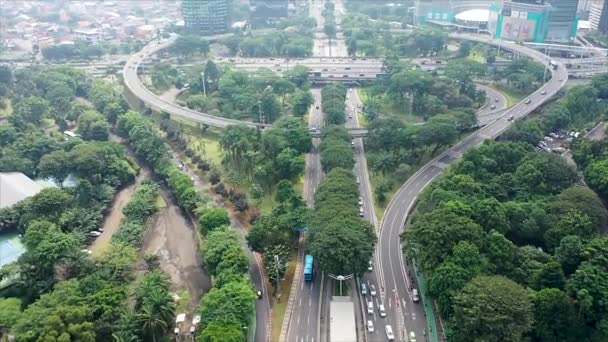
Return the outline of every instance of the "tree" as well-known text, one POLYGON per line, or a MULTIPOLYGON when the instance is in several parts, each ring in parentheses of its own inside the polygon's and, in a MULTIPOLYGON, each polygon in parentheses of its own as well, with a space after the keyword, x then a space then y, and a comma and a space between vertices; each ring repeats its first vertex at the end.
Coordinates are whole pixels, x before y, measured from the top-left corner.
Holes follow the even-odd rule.
POLYGON ((237 237, 234 232, 226 229, 216 229, 208 234, 202 249, 205 262, 210 273, 215 276, 225 272, 240 273, 246 272, 249 264, 247 258, 241 248, 237 237))
POLYGON ((240 326, 248 326, 251 319, 254 314, 254 302, 256 297, 250 285, 244 282, 230 282, 219 288, 212 288, 201 300, 198 311, 201 316, 201 329, 206 329, 208 325, 214 322, 222 324, 232 324, 236 323, 240 326))
POLYGON ((65 151, 59 150, 60 151, 55 151, 42 157, 38 166, 39 173, 41 177, 53 177, 60 186, 62 185, 64 180, 70 173, 72 169, 71 162, 71 155, 65 151))
POLYGON ((454 299, 454 314, 451 320, 452 334, 451 338, 455 341, 520 341, 524 335, 531 330, 533 321, 532 310, 532 304, 525 289, 514 282, 501 276, 478 276, 470 281, 454 299))
POLYGON ((201 333, 197 338, 197 342, 241 342, 245 340, 245 336, 242 327, 237 323, 230 323, 211 322, 207 326, 201 333))
POLYGON ((98 112, 90 110, 82 114, 78 118, 78 131, 82 134, 83 139, 88 140, 107 140, 109 132, 110 125, 104 116, 98 112))
POLYGON ((549 288, 564 289, 566 279, 560 264, 557 262, 552 261, 544 265, 538 274, 536 274, 536 288, 539 289, 549 288))
POLYGON ((292 112, 295 116, 302 117, 307 113, 310 107, 314 103, 314 99, 310 91, 301 90, 297 89, 291 97, 292 112))
POLYGON ((22 314, 21 309, 21 301, 17 298, 12 298, 0 298, 0 331, 6 331, 10 330, 13 325, 19 320, 22 314))
POLYGON ((352 274, 361 275, 365 273, 367 269, 369 260, 371 260, 375 244, 377 239, 372 227, 369 223, 362 221, 353 215, 349 218, 337 219, 326 223, 316 222, 311 225, 307 244, 311 255, 316 259, 321 269, 325 272, 336 274, 352 274))
POLYGON ((433 117, 426 122, 421 128, 417 136, 421 145, 430 146, 434 145, 435 147, 432 152, 433 153, 438 149, 444 146, 452 144, 458 136, 458 132, 455 123, 433 117))
POLYGON ((78 280, 69 280, 58 283, 52 292, 41 296, 39 300, 27 307, 15 324, 12 331, 18 341, 40 341, 49 340, 72 341, 95 342, 95 337, 94 323, 88 319, 92 313, 85 297, 78 294, 78 280))
POLYGON ((585 180, 590 187, 595 191, 603 198, 608 198, 608 159, 603 160, 597 160, 592 162, 588 167, 584 169, 584 174, 585 180))
POLYGON ((13 113, 9 119, 15 126, 22 127, 29 123, 37 126, 42 122, 40 121, 50 113, 50 104, 45 100, 36 96, 30 96, 19 101, 15 106, 13 113))
POLYGON ((460 241, 467 240, 478 246, 481 245, 482 230, 480 226, 469 218, 457 215, 449 210, 440 208, 429 213, 421 215, 402 235, 402 239, 404 243, 404 248, 407 254, 415 258, 423 270, 432 270, 446 258, 450 253, 455 245, 460 241))
POLYGON ((573 306, 566 294, 560 290, 555 288, 545 288, 534 295, 534 317, 535 321, 534 328, 534 335, 547 342, 571 341, 576 341, 577 330, 576 317, 573 306))
POLYGON ((555 251, 555 255, 557 259, 561 264, 565 274, 568 275, 572 274, 577 268, 581 262, 583 257, 583 245, 581 240, 579 236, 573 235, 569 235, 561 239, 560 244, 555 251))
POLYGON ((285 77, 291 81, 291 82, 295 83, 298 88, 304 88, 309 84, 308 76, 309 78, 310 69, 304 65, 298 64, 293 68, 289 70, 285 73, 285 77))
POLYGON ((202 215, 199 216, 199 225, 203 233, 207 233, 218 227, 226 225, 230 225, 230 219, 228 213, 225 209, 221 208, 211 208, 203 211, 202 215))

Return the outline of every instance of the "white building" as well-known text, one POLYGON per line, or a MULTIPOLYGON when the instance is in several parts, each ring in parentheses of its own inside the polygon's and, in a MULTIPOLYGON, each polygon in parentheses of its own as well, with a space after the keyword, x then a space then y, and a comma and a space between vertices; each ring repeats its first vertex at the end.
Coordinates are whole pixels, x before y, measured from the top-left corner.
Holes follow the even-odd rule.
POLYGON ((76 37, 78 39, 87 41, 94 44, 98 43, 102 38, 101 30, 96 28, 92 29, 77 29, 73 31, 73 33, 76 37))
POLYGON ((608 0, 591 0, 588 20, 589 20, 592 30, 596 30, 600 31, 604 33, 608 33, 608 0))
POLYGON ((42 188, 34 181, 22 173, 18 172, 8 172, 4 173, 0 173, 0 209, 12 206, 17 203, 40 192, 42 188))

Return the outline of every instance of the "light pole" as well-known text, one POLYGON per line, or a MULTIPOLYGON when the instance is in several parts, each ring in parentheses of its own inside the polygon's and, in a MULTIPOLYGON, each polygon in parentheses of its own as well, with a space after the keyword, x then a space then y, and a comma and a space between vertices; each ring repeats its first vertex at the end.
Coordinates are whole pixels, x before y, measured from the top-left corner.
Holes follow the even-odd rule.
POLYGON ((275 278, 275 282, 278 296, 279 296, 280 299, 279 277, 279 256, 275 254, 274 256, 275 264, 275 272, 276 270, 275 278))
POLYGON ((204 75, 205 73, 203 72, 205 71, 201 72, 201 76, 203 87, 204 95, 206 98, 206 87, 205 82, 206 84, 204 75))
POLYGON ((336 280, 340 281, 340 296, 342 296, 342 283, 344 280, 348 280, 353 278, 354 276, 354 274, 350 274, 345 276, 341 275, 338 275, 328 274, 329 277, 336 280))

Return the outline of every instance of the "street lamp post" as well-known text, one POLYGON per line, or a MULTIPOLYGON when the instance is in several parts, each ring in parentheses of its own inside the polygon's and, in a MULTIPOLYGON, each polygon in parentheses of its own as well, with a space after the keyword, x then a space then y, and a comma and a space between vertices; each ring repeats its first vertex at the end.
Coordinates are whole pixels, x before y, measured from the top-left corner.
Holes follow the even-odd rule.
POLYGON ((328 274, 329 277, 336 280, 340 281, 340 296, 342 296, 342 283, 344 280, 348 280, 353 278, 354 276, 354 274, 350 274, 345 276, 341 275, 338 275, 328 274))
POLYGON ((275 254, 274 256, 275 264, 275 270, 276 272, 275 277, 275 281, 277 292, 280 299, 279 277, 279 256, 275 254))
POLYGON ((205 81, 204 72, 205 71, 201 72, 201 76, 203 87, 204 95, 206 98, 206 88, 205 81))

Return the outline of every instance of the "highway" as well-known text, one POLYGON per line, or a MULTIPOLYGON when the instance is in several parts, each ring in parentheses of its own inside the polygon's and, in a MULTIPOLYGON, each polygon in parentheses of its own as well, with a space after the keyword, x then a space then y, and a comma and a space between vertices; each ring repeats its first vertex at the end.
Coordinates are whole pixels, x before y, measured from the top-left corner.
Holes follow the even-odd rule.
POLYGON ((165 100, 148 90, 139 79, 137 72, 139 65, 144 59, 160 50, 161 50, 172 44, 173 40, 169 40, 162 42, 153 42, 147 45, 138 53, 131 56, 127 61, 123 69, 123 78, 125 85, 129 90, 133 94, 141 100, 148 106, 154 109, 190 119, 215 127, 223 128, 230 125, 244 124, 250 127, 259 127, 257 126, 267 127, 271 125, 261 125, 251 122, 228 119, 195 111, 175 104, 169 101, 165 100))
MULTIPOLYGON (((289 327, 285 341, 310 342, 319 341, 319 322, 321 291, 321 284, 324 279, 324 275, 315 267, 313 277, 313 281, 304 281, 301 270, 294 278, 294 282, 298 281, 295 288, 297 292, 293 294, 294 298, 294 304, 289 321, 289 327)), ((313 146, 310 153, 306 154, 305 174, 304 183, 303 194, 304 200, 311 209, 314 205, 314 194, 323 176, 321 165, 319 152, 320 138, 313 138, 312 141, 313 146)), ((310 89, 313 95, 314 102, 309 111, 309 127, 323 127, 323 114, 321 110, 321 92, 319 88, 310 89)), ((302 257, 304 253, 305 246, 302 242, 299 247, 300 251, 298 262, 303 263, 302 257)))
MULTIPOLYGON (((503 114, 441 154, 419 169, 397 192, 388 205, 381 223, 377 259, 378 268, 381 272, 381 284, 384 288, 387 296, 393 303, 388 315, 404 321, 405 325, 398 325, 397 340, 404 341, 409 331, 414 331, 417 337, 421 339, 423 331, 427 325, 420 309, 422 304, 413 304, 409 287, 411 281, 408 274, 414 274, 409 262, 405 260, 401 250, 400 236, 407 218, 417 199, 419 193, 443 172, 443 170, 456 161, 468 150, 480 145, 487 139, 494 139, 508 128, 513 121, 524 117, 536 109, 559 92, 568 79, 567 69, 560 64, 550 81, 527 98, 532 102, 526 105, 524 100, 503 113, 503 114), (547 92, 543 96, 540 92, 547 92), (514 120, 508 120, 512 116, 514 120)), ((504 48, 526 55, 546 65, 547 57, 538 52, 519 45, 492 41, 485 37, 465 35, 459 35, 455 37, 495 44, 499 44, 504 48)))
MULTIPOLYGON (((322 336, 327 330, 327 325, 321 332, 321 316, 326 316, 329 301, 327 288, 323 289, 326 279, 324 274, 315 266, 312 281, 303 281, 302 267, 298 267, 294 279, 295 286, 291 288, 297 292, 290 294, 292 306, 287 308, 287 312, 284 319, 283 326, 287 326, 287 331, 281 335, 280 341, 309 342, 322 341, 322 336)), ((312 142, 313 146, 310 153, 306 155, 305 173, 303 195, 308 207, 314 207, 314 194, 323 176, 319 152, 320 138, 313 137, 312 142)), ((323 20, 321 13, 325 2, 310 0, 309 5, 310 15, 318 20, 315 35, 313 52, 317 56, 326 56, 329 46, 325 36, 322 32, 323 20)), ((321 104, 321 89, 311 89, 314 101, 309 111, 309 127, 324 127, 324 119, 321 104)), ((298 264, 303 267, 303 257, 305 253, 305 236, 300 240, 298 258, 298 264)), ((287 64, 290 61, 282 61, 287 64)))

